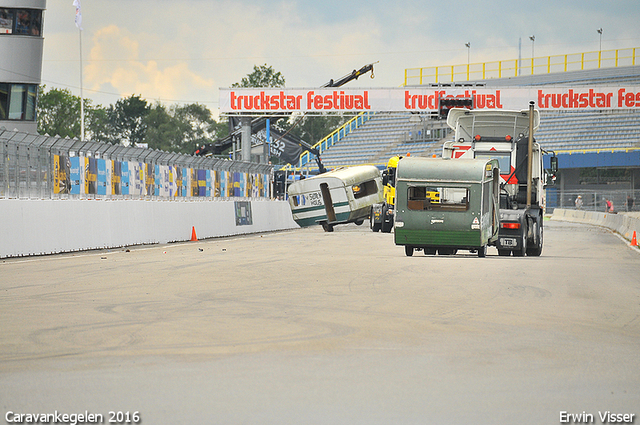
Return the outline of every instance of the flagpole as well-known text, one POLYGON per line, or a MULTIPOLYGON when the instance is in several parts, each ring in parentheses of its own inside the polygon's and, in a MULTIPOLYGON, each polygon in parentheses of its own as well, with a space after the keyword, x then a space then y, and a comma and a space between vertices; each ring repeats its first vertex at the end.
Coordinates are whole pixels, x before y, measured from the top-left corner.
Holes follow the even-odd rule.
POLYGON ((82 31, 83 30, 79 29, 79 38, 80 60, 80 96, 81 118, 81 141, 84 141, 85 137, 84 124, 84 116, 83 81, 83 72, 82 43, 82 31))
POLYGON ((80 96, 81 118, 81 139, 83 142, 85 138, 84 125, 84 107, 83 84, 83 74, 82 43, 82 17, 80 0, 74 0, 73 4, 76 8, 76 12, 75 23, 79 31, 79 46, 80 68, 80 96))

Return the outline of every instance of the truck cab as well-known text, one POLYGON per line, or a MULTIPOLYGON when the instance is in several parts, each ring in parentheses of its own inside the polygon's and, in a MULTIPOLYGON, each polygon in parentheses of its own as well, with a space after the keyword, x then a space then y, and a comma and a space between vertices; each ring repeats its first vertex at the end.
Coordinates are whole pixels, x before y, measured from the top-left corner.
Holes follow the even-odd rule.
POLYGON ((450 110, 446 122, 455 132, 454 140, 444 143, 442 158, 459 159, 498 159, 500 171, 500 232, 496 245, 499 255, 530 256, 541 256, 543 241, 543 219, 545 208, 545 192, 546 174, 543 168, 543 150, 533 137, 533 133, 537 130, 540 121, 539 112, 531 106, 528 110, 515 111, 497 110, 472 110, 456 108, 450 110))

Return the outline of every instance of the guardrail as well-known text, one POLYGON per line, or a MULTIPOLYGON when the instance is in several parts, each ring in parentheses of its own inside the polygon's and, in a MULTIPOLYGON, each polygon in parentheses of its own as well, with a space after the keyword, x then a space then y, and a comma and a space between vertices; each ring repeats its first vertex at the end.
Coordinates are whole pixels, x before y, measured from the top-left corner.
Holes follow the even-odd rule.
MULTIPOLYGON (((368 120, 373 112, 364 111, 354 117, 343 125, 312 146, 317 149, 321 154, 351 132, 359 127, 368 120)), ((314 161, 314 155, 307 150, 300 155, 299 163, 295 166, 289 164, 285 165, 280 169, 285 171, 299 170, 314 161)))
POLYGON ((551 219, 556 220, 574 222, 599 226, 607 228, 617 233, 633 244, 635 235, 635 241, 637 244, 637 238, 640 234, 640 213, 629 213, 615 214, 591 211, 587 211, 564 209, 555 209, 551 219))
POLYGON ((132 199, 195 200, 236 197, 247 198, 271 198, 273 166, 269 165, 193 156, 150 149, 39 135, 15 131, 0 130, 0 198, 35 199, 132 199))
POLYGON ((626 66, 633 66, 639 63, 640 49, 636 48, 626 48, 622 49, 596 51, 521 59, 453 65, 405 69, 404 86, 437 83, 448 83, 460 81, 470 81, 521 76, 547 74, 553 73, 626 66))

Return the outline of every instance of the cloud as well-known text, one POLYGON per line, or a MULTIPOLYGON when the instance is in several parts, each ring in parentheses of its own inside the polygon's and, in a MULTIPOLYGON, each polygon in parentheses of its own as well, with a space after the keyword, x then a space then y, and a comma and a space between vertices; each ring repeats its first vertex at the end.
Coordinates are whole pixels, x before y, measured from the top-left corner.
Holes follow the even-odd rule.
POLYGON ((171 61, 167 64, 160 64, 155 60, 142 60, 140 52, 140 40, 155 38, 143 35, 135 38, 131 33, 115 25, 109 25, 96 31, 92 37, 90 53, 84 70, 86 86, 91 90, 99 91, 106 86, 115 88, 120 96, 125 97, 134 94, 141 94, 148 99, 155 99, 172 102, 187 99, 194 91, 209 90, 213 91, 215 85, 213 79, 204 78, 191 70, 187 62, 178 60, 171 61))
MULTIPOLYGON (((250 73, 255 65, 268 64, 285 76, 287 87, 316 87, 376 60, 376 79, 363 78, 349 83, 350 87, 393 87, 403 83, 405 69, 464 64, 470 52, 470 62, 510 60, 531 55, 530 34, 536 34, 535 56, 561 54, 592 50, 598 47, 597 27, 604 27, 603 49, 638 46, 636 23, 640 14, 636 0, 620 0, 614 8, 596 0, 569 0, 561 3, 544 0, 534 3, 493 0, 486 2, 464 1, 453 9, 450 3, 372 0, 366 4, 336 0, 317 2, 294 0, 188 0, 179 2, 174 0, 109 0, 83 3, 84 69, 85 94, 98 103, 115 103, 119 96, 138 94, 149 100, 159 99, 166 103, 201 102, 213 109, 217 107, 218 87, 228 87, 250 73), (463 45, 471 41, 471 52, 463 45), (467 19, 460 19, 462 9, 467 19), (518 50, 520 38, 523 51, 518 50)), ((77 30, 73 22, 74 10, 69 2, 49 2, 45 22, 45 59, 43 81, 77 89, 79 81, 77 55, 77 30)))

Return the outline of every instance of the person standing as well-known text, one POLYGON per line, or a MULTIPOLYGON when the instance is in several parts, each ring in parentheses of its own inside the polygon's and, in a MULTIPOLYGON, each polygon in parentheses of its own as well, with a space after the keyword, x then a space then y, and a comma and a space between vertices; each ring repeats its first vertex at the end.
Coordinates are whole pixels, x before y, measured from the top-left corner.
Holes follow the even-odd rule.
POLYGON ((582 209, 583 203, 581 196, 579 194, 575 200, 575 205, 576 209, 582 209))
POLYGON ((614 207, 612 201, 607 198, 605 198, 606 206, 606 212, 613 213, 614 209, 614 207))

